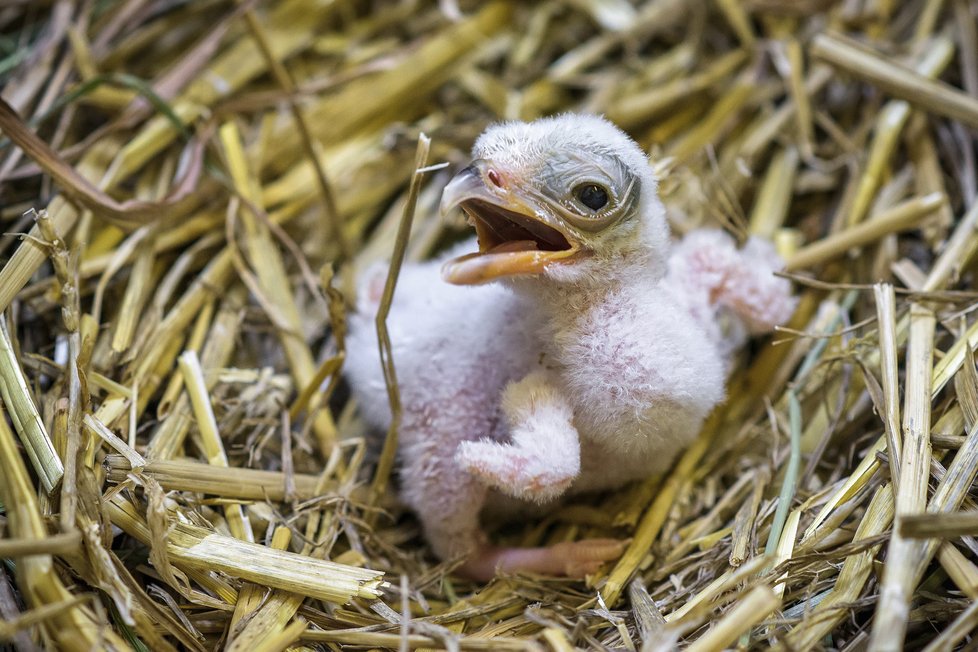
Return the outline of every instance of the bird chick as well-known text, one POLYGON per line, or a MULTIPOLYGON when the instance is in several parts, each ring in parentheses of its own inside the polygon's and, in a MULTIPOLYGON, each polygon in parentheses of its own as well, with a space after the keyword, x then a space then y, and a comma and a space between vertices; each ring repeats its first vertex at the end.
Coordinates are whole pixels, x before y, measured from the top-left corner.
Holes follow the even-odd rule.
MULTIPOLYGON (((480 524, 486 507, 512 511, 522 504, 547 504, 561 496, 616 487, 664 471, 697 434, 706 415, 722 400, 729 357, 749 334, 765 332, 788 318, 794 307, 788 282, 771 274, 782 264, 768 243, 752 240, 741 250, 721 231, 700 230, 672 245, 656 181, 643 151, 629 137, 601 117, 565 114, 529 123, 511 122, 491 126, 474 144, 474 162, 456 175, 443 192, 442 210, 461 207, 476 230, 478 245, 465 243, 440 260, 403 267, 388 323, 403 407, 400 429, 400 482, 402 498, 417 513, 431 547, 441 559, 464 558, 460 573, 486 581, 498 571, 582 576, 622 553, 622 543, 605 539, 564 543, 544 548, 504 548, 491 545, 480 524)), ((379 295, 377 277, 365 280, 348 343, 347 373, 368 423, 386 429, 391 419, 372 321, 379 295)))

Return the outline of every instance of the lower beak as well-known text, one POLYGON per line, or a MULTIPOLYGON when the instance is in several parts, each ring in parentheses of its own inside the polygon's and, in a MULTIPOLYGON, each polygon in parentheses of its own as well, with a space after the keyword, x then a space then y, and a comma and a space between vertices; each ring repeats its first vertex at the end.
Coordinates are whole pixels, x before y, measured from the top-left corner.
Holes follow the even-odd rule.
POLYGON ((568 229, 536 202, 517 189, 501 186, 499 175, 492 171, 489 161, 479 160, 457 174, 445 188, 440 209, 444 213, 459 205, 475 227, 479 243, 479 251, 450 260, 442 267, 442 279, 454 284, 467 285, 481 284, 503 277, 541 274, 551 265, 569 262, 582 253, 583 245, 568 229))

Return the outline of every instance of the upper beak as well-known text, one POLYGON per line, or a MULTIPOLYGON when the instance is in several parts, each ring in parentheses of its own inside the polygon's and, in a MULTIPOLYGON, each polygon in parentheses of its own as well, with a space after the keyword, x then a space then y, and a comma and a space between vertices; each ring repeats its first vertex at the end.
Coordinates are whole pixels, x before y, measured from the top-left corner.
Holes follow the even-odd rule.
POLYGON ((492 200, 496 197, 489 189, 482 176, 488 171, 484 161, 479 160, 474 162, 456 174, 444 189, 440 204, 440 211, 443 216, 464 201, 471 199, 479 199, 492 200))
POLYGON ((459 172, 444 189, 440 208, 443 215, 459 205, 476 228, 480 252, 459 257, 446 262, 442 268, 443 279, 454 284, 480 284, 505 276, 540 274, 551 264, 568 260, 581 251, 583 244, 551 211, 523 191, 489 161, 480 159, 459 172))

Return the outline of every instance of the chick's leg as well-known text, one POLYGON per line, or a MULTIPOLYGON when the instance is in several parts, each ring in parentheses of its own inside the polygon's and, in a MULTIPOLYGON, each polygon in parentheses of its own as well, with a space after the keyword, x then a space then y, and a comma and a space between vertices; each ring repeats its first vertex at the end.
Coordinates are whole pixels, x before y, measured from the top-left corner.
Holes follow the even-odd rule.
POLYGON ((502 399, 502 408, 510 426, 511 443, 503 443, 487 439, 461 442, 455 457, 460 466, 490 486, 516 498, 538 502, 544 502, 557 497, 567 489, 580 472, 580 444, 578 434, 572 422, 573 414, 571 406, 548 381, 544 373, 536 372, 506 387, 502 399))
POLYGON ((560 543, 550 547, 512 548, 491 545, 480 524, 480 515, 490 485, 504 489, 507 493, 536 500, 561 493, 580 471, 580 446, 577 433, 571 424, 572 410, 541 374, 532 374, 523 380, 508 387, 503 396, 503 411, 512 426, 512 444, 501 444, 490 441, 464 442, 454 451, 451 444, 458 439, 430 434, 403 448, 404 466, 401 472, 403 496, 419 515, 427 538, 438 557, 447 560, 464 558, 457 574, 481 581, 488 581, 497 573, 529 572, 548 575, 580 577, 595 572, 602 563, 618 558, 624 549, 624 542, 607 539, 560 543))
POLYGON ((497 573, 529 572, 544 575, 582 578, 586 575, 596 573, 603 563, 617 559, 623 552, 627 542, 611 539, 594 539, 572 542, 564 542, 548 547, 524 548, 511 548, 488 546, 482 547, 459 568, 459 572, 475 580, 488 581, 497 573))
POLYGON ((463 563, 456 571, 459 575, 480 581, 490 581, 496 573, 530 572, 547 575, 579 577, 595 572, 603 562, 615 559, 624 551, 624 542, 602 539, 560 543, 550 547, 526 548, 510 548, 491 545, 481 527, 479 517, 487 492, 485 484, 455 464, 453 460, 439 457, 437 448, 412 451, 419 454, 402 471, 404 496, 416 510, 422 522, 426 537, 438 557, 447 560, 463 558, 463 563))
POLYGON ((425 535, 436 555, 444 561, 472 555, 485 546, 486 538, 480 526, 480 514, 486 498, 487 487, 456 463, 447 443, 433 438, 404 448, 404 465, 401 470, 402 498, 414 509, 422 523, 425 535))

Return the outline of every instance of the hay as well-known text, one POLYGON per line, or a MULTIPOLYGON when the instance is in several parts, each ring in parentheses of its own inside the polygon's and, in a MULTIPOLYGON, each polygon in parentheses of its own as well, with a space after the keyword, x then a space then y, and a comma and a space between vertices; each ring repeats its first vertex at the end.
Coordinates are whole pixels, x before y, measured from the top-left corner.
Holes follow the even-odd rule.
MULTIPOLYGON (((12 2, 1 6, 0 119, 1 241, 0 418, 0 643, 70 649, 338 649, 342 647, 481 649, 852 649, 953 649, 978 625, 978 384, 972 262, 978 246, 974 126, 978 125, 978 39, 974 3, 964 0, 854 1, 557 0, 535 3, 301 1, 130 2, 12 2), (357 272, 376 260, 396 260, 383 298, 388 305, 399 263, 421 259, 466 231, 436 215, 439 190, 485 124, 503 118, 529 118, 568 109, 604 112, 653 153, 676 232, 710 223, 775 241, 802 298, 792 323, 740 359, 726 400, 668 474, 611 494, 582 498, 537 522, 507 526, 492 536, 518 546, 597 536, 631 539, 622 559, 586 582, 504 576, 485 587, 458 580, 428 553, 415 520, 396 503, 391 477, 396 427, 376 460, 342 381, 345 320, 357 272)), ((389 386, 396 390, 396 360, 386 360, 389 386)))

